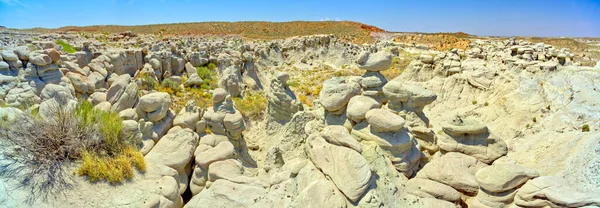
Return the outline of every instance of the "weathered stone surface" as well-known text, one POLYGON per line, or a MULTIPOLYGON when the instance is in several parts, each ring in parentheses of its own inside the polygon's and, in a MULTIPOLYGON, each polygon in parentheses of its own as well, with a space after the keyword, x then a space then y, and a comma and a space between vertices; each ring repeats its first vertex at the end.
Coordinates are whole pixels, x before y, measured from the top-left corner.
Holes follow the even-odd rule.
POLYGON ((415 84, 408 83, 402 82, 396 79, 389 82, 383 87, 383 93, 389 99, 388 108, 398 111, 403 110, 409 110, 417 112, 421 112, 426 105, 431 103, 437 99, 437 95, 432 91, 424 88, 415 84))
POLYGON ((225 89, 221 88, 217 88, 212 91, 212 98, 213 104, 219 103, 223 101, 228 95, 227 91, 225 89))
POLYGON ((264 198, 267 192, 264 188, 256 186, 236 183, 225 180, 218 180, 211 184, 211 187, 201 192, 195 196, 184 206, 185 208, 206 207, 261 207, 259 204, 262 198, 264 198))
POLYGON ((459 153, 450 152, 426 164, 417 174, 417 178, 429 179, 435 181, 445 184, 457 190, 467 194, 474 195, 478 192, 479 186, 475 178, 475 174, 481 169, 488 166, 486 164, 482 163, 473 157, 459 153))
POLYGON ((196 164, 208 170, 209 165, 214 162, 233 158, 234 152, 234 146, 229 142, 221 142, 213 147, 205 147, 209 149, 201 150, 204 148, 197 148, 195 156, 196 164))
POLYGON ((359 200, 369 186, 371 177, 371 171, 367 162, 358 152, 348 148, 334 145, 327 143, 322 137, 318 137, 309 142, 310 146, 309 152, 309 156, 318 168, 321 169, 324 174, 329 175, 338 188, 350 201, 355 202, 359 200))
POLYGON ((459 202, 461 198, 461 194, 453 188, 444 184, 432 180, 417 178, 413 178, 408 181, 406 185, 406 192, 420 197, 427 198, 434 198, 452 202, 459 202))
POLYGON ((111 110, 115 112, 119 112, 123 110, 133 108, 138 100, 138 88, 137 84, 132 82, 127 85, 124 92, 121 95, 115 103, 113 103, 111 110))
POLYGON ((199 139, 197 134, 190 129, 183 129, 176 127, 170 130, 167 134, 162 137, 145 157, 145 159, 148 165, 148 172, 155 173, 160 173, 164 166, 169 167, 177 171, 177 176, 179 184, 179 195, 183 194, 188 184, 188 177, 186 169, 185 171, 186 166, 192 159, 194 151, 199 139))
POLYGON ((52 63, 52 61, 51 57, 45 54, 43 54, 31 53, 29 58, 30 62, 38 66, 45 66, 51 63, 52 63))
POLYGON ((600 196, 590 193, 582 192, 568 183, 567 181, 560 177, 554 176, 543 176, 530 180, 518 190, 514 200, 516 205, 524 207, 600 207, 600 196))
POLYGON ((335 145, 344 146, 352 149, 358 152, 362 152, 362 148, 359 142, 355 139, 352 136, 346 127, 338 125, 332 125, 324 128, 321 133, 321 136, 328 142, 335 145))
POLYGON ((487 127, 471 119, 463 119, 457 117, 452 121, 443 125, 442 129, 444 133, 438 137, 438 144, 441 149, 450 152, 460 152, 472 156, 485 163, 490 164, 499 157, 506 155, 508 150, 505 142, 491 134, 487 127))
POLYGON ((178 113, 173 122, 174 127, 175 126, 179 126, 183 128, 197 129, 196 128, 196 124, 200 119, 202 116, 202 109, 200 109, 196 106, 196 102, 194 101, 188 101, 188 102, 184 108, 178 113))
POLYGON ((494 165, 484 168, 478 171, 475 176, 476 176, 477 181, 483 190, 484 189, 490 192, 502 192, 510 190, 515 188, 521 185, 531 179, 539 176, 539 173, 537 171, 517 165, 513 164, 494 164, 494 165))

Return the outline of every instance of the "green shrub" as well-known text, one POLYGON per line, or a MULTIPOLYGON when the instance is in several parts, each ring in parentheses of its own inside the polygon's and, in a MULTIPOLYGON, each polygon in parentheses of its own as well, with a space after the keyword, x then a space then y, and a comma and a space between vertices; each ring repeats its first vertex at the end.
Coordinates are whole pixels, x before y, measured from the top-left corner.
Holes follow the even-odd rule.
POLYGON ((477 105, 475 104, 479 103, 475 100, 473 100, 472 103, 473 105, 477 105))
POLYGON ((171 93, 169 94, 174 94, 182 90, 178 83, 172 80, 167 78, 162 81, 160 86, 163 88, 167 88, 170 89, 171 93))
POLYGON ((535 124, 537 122, 537 118, 535 117, 534 116, 532 120, 535 124))
POLYGON ((266 109, 266 105, 267 101, 264 92, 253 93, 248 91, 243 98, 233 98, 234 103, 235 102, 237 109, 241 112, 244 117, 252 119, 257 119, 261 117, 266 109))
POLYGON ((485 101, 484 106, 488 106, 489 104, 490 103, 486 102, 485 101))
POLYGON ((589 132, 590 130, 590 128, 588 124, 584 124, 582 127, 582 132, 589 132))
POLYGON ((74 47, 67 43, 62 40, 58 39, 60 40, 56 40, 56 42, 57 44, 62 46, 63 50, 64 51, 68 53, 72 53, 70 54, 77 52, 77 51, 74 47))
POLYGON ((211 63, 208 64, 203 66, 197 67, 196 67, 198 75, 203 81, 202 87, 200 88, 209 90, 214 89, 218 87, 218 82, 217 84, 218 79, 215 70, 217 67, 215 64, 211 63))

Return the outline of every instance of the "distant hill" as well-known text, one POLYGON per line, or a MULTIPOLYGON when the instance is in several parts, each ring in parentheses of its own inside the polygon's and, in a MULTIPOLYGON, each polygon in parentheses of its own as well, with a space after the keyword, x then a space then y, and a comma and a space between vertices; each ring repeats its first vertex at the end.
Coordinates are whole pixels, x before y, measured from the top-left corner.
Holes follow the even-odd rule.
POLYGON ((83 27, 69 26, 56 29, 35 29, 41 32, 82 32, 105 33, 118 33, 128 31, 145 34, 170 35, 239 35, 247 38, 256 39, 274 39, 319 34, 333 34, 344 39, 357 43, 369 43, 375 41, 370 35, 371 32, 385 32, 384 30, 377 27, 356 22, 346 21, 294 21, 292 22, 208 22, 186 23, 160 24, 130 26, 108 25, 85 26, 83 27))
POLYGON ((469 38, 474 38, 476 36, 462 32, 458 32, 454 33, 405 33, 394 38, 394 41, 398 42, 411 43, 421 44, 426 45, 440 51, 445 51, 454 48, 466 50, 470 48, 470 42, 469 38))

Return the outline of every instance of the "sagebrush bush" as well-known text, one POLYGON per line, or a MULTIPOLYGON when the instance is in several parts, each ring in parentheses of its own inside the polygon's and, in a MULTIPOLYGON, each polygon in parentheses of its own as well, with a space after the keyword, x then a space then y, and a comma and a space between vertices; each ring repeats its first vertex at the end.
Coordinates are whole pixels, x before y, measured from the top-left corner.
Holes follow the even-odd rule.
POLYGON ((30 189, 29 201, 31 202, 40 196, 45 200, 49 193, 64 190, 73 186, 65 167, 71 161, 80 158, 86 146, 98 150, 101 146, 101 140, 98 131, 90 125, 84 125, 73 113, 58 106, 53 106, 49 110, 52 117, 48 119, 44 119, 27 114, 19 115, 7 125, 0 125, 1 155, 6 156, 0 168, 0 174, 16 178, 20 181, 21 185, 30 189))
POLYGON ((21 185, 30 189, 29 201, 37 199, 39 195, 45 199, 49 193, 60 192, 73 186, 68 169, 70 163, 74 161, 83 160, 83 165, 77 170, 81 174, 90 176, 91 180, 101 179, 113 182, 119 182, 113 174, 106 173, 122 173, 120 178, 128 178, 132 176, 128 170, 136 167, 141 170, 145 170, 145 164, 142 155, 134 148, 139 142, 131 139, 131 135, 127 135, 122 132, 122 121, 118 114, 94 109, 90 102, 81 102, 73 111, 61 106, 52 106, 48 109, 47 118, 40 117, 25 113, 6 123, 8 125, 0 125, 0 155, 6 156, 5 160, 0 164, 0 174, 14 177, 20 179, 21 185), (100 163, 95 163, 90 170, 90 161, 105 161, 100 163), (132 162, 123 163, 126 159, 132 162))
POLYGON ((160 92, 166 92, 172 95, 173 95, 181 91, 181 88, 178 83, 172 80, 168 79, 164 79, 161 83, 160 85, 155 85, 155 89, 160 92))

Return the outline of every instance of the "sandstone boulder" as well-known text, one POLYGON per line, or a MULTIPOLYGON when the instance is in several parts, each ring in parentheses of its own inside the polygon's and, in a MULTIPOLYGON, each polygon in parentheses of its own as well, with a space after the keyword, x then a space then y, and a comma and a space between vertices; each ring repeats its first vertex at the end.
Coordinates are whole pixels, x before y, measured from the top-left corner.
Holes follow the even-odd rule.
POLYGON ((403 128, 405 123, 404 119, 400 116, 391 112, 391 111, 383 109, 372 109, 367 112, 365 116, 366 120, 376 132, 382 132, 380 133, 389 132, 398 132, 403 128))
POLYGON ((323 87, 319 95, 319 100, 321 104, 326 110, 335 114, 342 114, 346 105, 353 96, 360 94, 360 84, 353 82, 348 82, 343 78, 335 77, 328 80, 323 83, 323 87))
POLYGON ((147 119, 152 122, 156 122, 161 120, 166 116, 168 111, 171 104, 171 100, 169 94, 164 92, 156 92, 152 93, 142 96, 139 101, 136 112, 137 112, 139 117, 147 119))
POLYGON ((373 54, 363 52, 359 57, 359 60, 356 62, 359 64, 359 68, 364 70, 371 71, 382 71, 386 70, 391 66, 392 62, 392 54, 388 52, 381 51, 373 54))
POLYGON ((350 99, 348 105, 346 113, 347 117, 348 118, 356 122, 359 122, 365 119, 366 115, 368 111, 375 108, 379 108, 381 105, 374 99, 370 97, 364 96, 355 96, 350 99))

